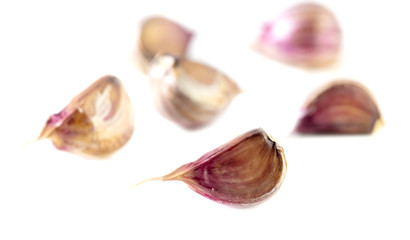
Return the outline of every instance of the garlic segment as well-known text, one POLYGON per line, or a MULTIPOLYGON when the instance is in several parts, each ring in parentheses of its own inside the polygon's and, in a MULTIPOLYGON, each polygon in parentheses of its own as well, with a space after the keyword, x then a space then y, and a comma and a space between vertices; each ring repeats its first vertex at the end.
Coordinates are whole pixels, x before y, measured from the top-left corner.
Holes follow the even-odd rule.
POLYGON ((309 67, 321 67, 326 66, 332 63, 337 59, 341 43, 341 31, 338 23, 334 15, 324 6, 312 3, 303 3, 295 6, 282 13, 272 21, 266 24, 261 35, 256 47, 259 51, 268 56, 291 64, 309 67))
POLYGON ((176 122, 182 126, 191 129, 200 127, 209 123, 215 118, 228 106, 231 101, 240 91, 237 85, 225 75, 214 69, 208 66, 188 60, 179 60, 173 56, 169 55, 158 55, 152 62, 150 70, 148 74, 152 84, 152 89, 155 103, 162 114, 176 122))
POLYGON ((371 133, 375 127, 382 123, 380 112, 373 98, 367 89, 363 85, 350 81, 339 81, 333 83, 323 91, 318 94, 313 100, 308 103, 300 120, 296 128, 296 132, 303 133, 337 133, 341 134, 365 133, 371 133))
POLYGON ((260 202, 271 196, 278 190, 282 183, 286 174, 287 165, 283 150, 279 145, 274 141, 261 129, 254 129, 207 153, 195 161, 184 165, 180 167, 171 173, 162 177, 150 179, 148 180, 160 180, 164 181, 175 180, 183 181, 192 189, 198 193, 210 199, 221 203, 239 206, 250 206, 260 202))
POLYGON ((49 138, 58 149, 76 153, 100 156, 108 154, 120 148, 128 141, 132 134, 134 127, 134 117, 130 100, 120 80, 112 76, 106 76, 99 79, 73 99, 70 104, 59 113, 51 116, 46 123, 40 135, 39 139, 49 138))
POLYGON ((189 43, 192 37, 192 33, 184 28, 178 24, 168 19, 161 17, 153 17, 146 20, 143 24, 141 28, 139 44, 139 48, 142 66, 145 71, 148 66, 149 62, 159 53, 164 54, 169 54, 178 57, 184 57, 186 53, 189 43))

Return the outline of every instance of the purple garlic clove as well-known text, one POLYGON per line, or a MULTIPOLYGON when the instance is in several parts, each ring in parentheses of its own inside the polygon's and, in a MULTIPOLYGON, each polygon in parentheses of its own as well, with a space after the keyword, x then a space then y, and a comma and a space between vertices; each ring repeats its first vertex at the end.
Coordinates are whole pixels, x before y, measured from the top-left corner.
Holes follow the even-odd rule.
POLYGON ((157 54, 169 54, 181 58, 185 57, 186 52, 193 34, 178 24, 168 19, 161 17, 153 17, 146 20, 141 27, 139 43, 139 50, 141 63, 143 70, 147 69, 148 65, 157 54))
POLYGON ((188 129, 195 129, 206 125, 213 121, 219 114, 225 110, 232 100, 240 91, 238 86, 229 78, 224 74, 206 65, 184 59, 178 59, 170 55, 159 55, 152 61, 150 70, 148 74, 151 82, 154 99, 157 107, 162 114, 175 122, 188 129))
POLYGON ((323 67, 334 63, 337 59, 339 53, 341 42, 341 31, 338 23, 334 15, 324 6, 312 3, 303 3, 295 6, 282 13, 275 19, 265 25, 262 33, 256 47, 258 51, 268 56, 290 64, 308 67, 323 67))
POLYGON ((40 135, 39 139, 49 138, 58 149, 80 154, 99 156, 110 154, 123 146, 129 139, 133 133, 134 125, 134 117, 130 100, 120 80, 112 76, 105 76, 95 82, 72 100, 70 104, 59 113, 53 115, 49 118, 40 135))
POLYGON ((274 141, 261 129, 254 129, 207 153, 194 162, 183 165, 171 173, 161 177, 148 180, 160 180, 165 181, 176 180, 184 182, 192 189, 198 193, 212 200, 220 203, 238 206, 250 206, 259 203, 273 195, 280 187, 286 174, 287 165, 283 150, 279 145, 274 141))
POLYGON ((371 133, 377 126, 381 125, 382 121, 380 112, 373 98, 367 89, 363 85, 350 81, 339 81, 333 83, 323 91, 318 94, 313 100, 309 102, 305 108, 302 116, 296 128, 296 132, 301 133, 311 133, 309 134, 322 133, 349 134, 371 133))

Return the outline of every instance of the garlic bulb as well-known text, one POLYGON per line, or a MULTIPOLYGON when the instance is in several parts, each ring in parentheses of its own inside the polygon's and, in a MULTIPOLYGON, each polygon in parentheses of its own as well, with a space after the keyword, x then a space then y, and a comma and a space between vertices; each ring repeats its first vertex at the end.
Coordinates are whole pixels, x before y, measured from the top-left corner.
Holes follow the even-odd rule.
POLYGON ((139 43, 139 50, 141 63, 143 70, 147 70, 148 65, 155 56, 160 53, 163 54, 169 54, 181 58, 185 56, 189 44, 193 34, 178 24, 168 19, 161 17, 153 17, 146 20, 141 27, 139 43))
POLYGON ((334 63, 337 59, 341 44, 341 31, 338 23, 334 15, 324 6, 313 3, 304 3, 292 7, 264 26, 262 33, 256 47, 260 52, 268 56, 285 62, 291 64, 309 67, 323 67, 328 65, 334 63))
POLYGON ((58 149, 80 154, 99 156, 109 154, 123 146, 128 141, 132 134, 134 127, 134 117, 129 97, 119 79, 112 76, 106 76, 99 79, 73 99, 70 104, 59 113, 53 115, 49 118, 40 135, 39 139, 49 138, 58 149))
POLYGON ((180 60, 170 55, 158 55, 152 62, 148 75, 151 81, 154 100, 161 113, 186 128, 191 129, 200 127, 209 123, 213 120, 229 105, 231 101, 240 91, 237 85, 225 75, 210 67, 199 63, 184 59, 180 60))
POLYGON ((371 133, 376 127, 382 124, 381 114, 373 98, 368 90, 362 85, 356 82, 350 81, 336 81, 332 83, 309 102, 305 108, 302 116, 296 128, 296 132, 303 133, 333 133, 344 134, 371 133))
POLYGON ((261 129, 254 129, 207 153, 195 161, 184 165, 167 175, 161 177, 145 180, 160 180, 165 181, 176 180, 184 182, 193 190, 202 195, 216 202, 238 206, 251 206, 260 202, 270 197, 278 190, 282 183, 286 174, 287 165, 283 150, 279 145, 261 129))

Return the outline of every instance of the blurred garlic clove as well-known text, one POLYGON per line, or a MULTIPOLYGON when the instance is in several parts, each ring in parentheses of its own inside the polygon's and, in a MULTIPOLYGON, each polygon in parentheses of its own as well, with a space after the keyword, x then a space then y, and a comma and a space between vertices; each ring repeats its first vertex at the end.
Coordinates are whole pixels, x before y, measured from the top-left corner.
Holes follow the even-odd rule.
POLYGON ((49 138, 58 149, 80 154, 96 156, 103 156, 111 153, 122 147, 130 138, 133 132, 134 126, 134 116, 130 100, 120 80, 112 76, 106 76, 99 79, 73 99, 67 107, 63 109, 60 113, 52 115, 48 120, 41 133, 39 139, 49 138))
POLYGON ((263 130, 259 128, 250 131, 207 153, 195 161, 184 165, 167 175, 161 177, 149 179, 143 182, 151 180, 160 180, 165 181, 176 180, 184 182, 193 190, 202 195, 214 201, 225 204, 245 207, 254 205, 263 201, 270 197, 279 189, 286 175, 287 165, 283 149, 263 130))
POLYGON ((380 112, 373 98, 368 90, 362 85, 356 82, 348 81, 337 81, 334 82, 310 101, 305 108, 302 116, 296 128, 296 132, 303 133, 323 133, 350 134, 371 133, 376 127, 382 125, 382 120, 380 112))
POLYGON ((146 20, 141 27, 139 43, 139 51, 141 63, 143 70, 147 70, 152 59, 158 54, 169 54, 180 58, 184 57, 193 34, 182 26, 168 19, 161 17, 153 17, 146 20))
POLYGON ((258 51, 268 56, 290 64, 307 67, 324 67, 333 64, 337 60, 341 46, 341 31, 338 22, 332 12, 323 6, 313 3, 303 3, 292 7, 264 26, 263 31, 256 46, 258 51))
POLYGON ((225 75, 210 67, 199 63, 184 59, 180 60, 170 55, 158 55, 152 62, 148 75, 151 81, 154 100, 157 107, 162 114, 184 127, 190 129, 201 127, 209 123, 213 120, 229 105, 232 100, 240 91, 237 85, 225 75))

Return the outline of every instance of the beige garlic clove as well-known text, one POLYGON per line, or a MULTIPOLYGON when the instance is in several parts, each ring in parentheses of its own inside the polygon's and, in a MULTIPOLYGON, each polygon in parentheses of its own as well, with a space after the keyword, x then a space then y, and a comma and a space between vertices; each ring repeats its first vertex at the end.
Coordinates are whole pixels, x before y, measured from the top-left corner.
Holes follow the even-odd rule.
POLYGON ((184 182, 193 190, 202 195, 216 202, 237 206, 247 207, 260 203, 273 195, 280 187, 285 177, 287 169, 287 164, 283 149, 263 130, 259 128, 250 131, 211 151, 205 154, 196 161, 186 164, 178 168, 169 174, 161 177, 149 179, 143 182, 151 180, 160 180, 165 181, 176 180, 184 182))
POLYGON ((177 23, 163 17, 153 17, 146 20, 142 25, 140 33, 139 48, 140 59, 143 70, 147 70, 152 59, 158 54, 169 54, 182 59, 185 55, 193 34, 188 30, 177 23))
POLYGON ((218 71, 208 66, 188 60, 180 60, 170 55, 158 55, 152 62, 150 70, 148 74, 152 84, 152 89, 156 105, 162 114, 184 127, 190 129, 201 127, 211 122, 229 105, 232 100, 240 91, 237 85, 225 75, 218 71))
POLYGON ((370 133, 378 126, 381 126, 382 122, 381 114, 376 104, 374 99, 368 90, 361 84, 351 81, 335 81, 322 91, 307 104, 296 128, 296 132, 313 134, 320 133, 351 134, 370 133))
POLYGON ((111 153, 122 147, 130 138, 133 132, 134 126, 134 116, 130 100, 120 80, 112 76, 106 76, 99 79, 73 99, 68 106, 59 113, 53 115, 49 118, 40 135, 39 139, 49 138, 58 149, 80 154, 95 156, 103 156, 111 153))

